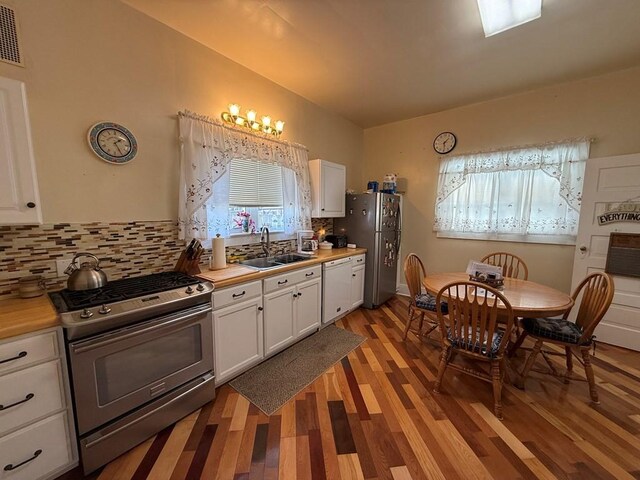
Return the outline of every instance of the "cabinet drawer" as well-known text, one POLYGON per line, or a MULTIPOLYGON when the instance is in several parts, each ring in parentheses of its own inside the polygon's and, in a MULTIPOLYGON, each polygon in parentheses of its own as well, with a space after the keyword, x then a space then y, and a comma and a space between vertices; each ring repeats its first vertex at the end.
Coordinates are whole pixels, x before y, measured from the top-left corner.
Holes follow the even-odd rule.
POLYGON ((0 404, 2 408, 0 412, 0 436, 11 430, 35 419, 40 418, 62 408, 65 404, 61 386, 61 377, 62 377, 60 360, 56 360, 21 370, 0 377, 0 404))
POLYGON ((57 337, 56 332, 49 332, 0 344, 0 374, 30 365, 43 360, 54 358, 58 356, 57 337))
POLYGON ((262 295, 262 285, 260 280, 226 288, 218 291, 214 291, 213 296, 213 308, 217 309, 258 296, 262 295))
POLYGON ((361 255, 352 256, 351 258, 352 266, 357 267, 355 266, 365 265, 365 254, 361 254, 361 255))
POLYGON ((67 425, 67 418, 65 413, 60 413, 33 424, 4 437, 0 438, 0 470, 3 478, 14 480, 29 480, 38 479, 53 472, 71 461, 70 446, 67 425))
POLYGON ((279 275, 268 278, 264 280, 264 287, 265 293, 267 293, 292 286, 303 281, 310 280, 317 278, 321 278, 321 265, 317 265, 312 267, 292 271, 279 275))

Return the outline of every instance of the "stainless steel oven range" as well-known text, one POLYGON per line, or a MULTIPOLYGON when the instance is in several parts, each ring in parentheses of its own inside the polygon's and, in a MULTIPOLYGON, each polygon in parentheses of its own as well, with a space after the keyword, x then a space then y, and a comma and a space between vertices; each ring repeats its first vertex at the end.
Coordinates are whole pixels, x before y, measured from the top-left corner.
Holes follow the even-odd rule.
POLYGON ((49 294, 62 319, 68 351, 81 458, 84 472, 91 472, 213 399, 215 394, 214 386, 211 300, 212 284, 178 272, 164 272, 155 274, 113 281, 98 289, 79 291, 64 290, 49 294))

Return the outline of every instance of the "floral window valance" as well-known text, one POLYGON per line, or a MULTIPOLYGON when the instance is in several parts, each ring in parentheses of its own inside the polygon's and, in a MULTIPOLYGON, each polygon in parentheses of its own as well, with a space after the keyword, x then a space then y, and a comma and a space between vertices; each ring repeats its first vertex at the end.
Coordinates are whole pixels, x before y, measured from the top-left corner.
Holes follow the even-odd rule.
POLYGON ((434 230, 440 233, 452 233, 487 234, 489 239, 493 235, 507 234, 524 236, 533 235, 557 235, 576 237, 586 161, 589 155, 590 139, 578 139, 569 141, 491 152, 486 152, 441 158, 435 213, 434 230))
POLYGON ((301 145, 272 138, 258 133, 246 132, 223 125, 220 121, 186 111, 179 113, 180 157, 180 189, 178 218, 180 239, 192 238, 205 239, 211 237, 211 212, 205 206, 216 192, 216 182, 225 177, 231 159, 248 159, 280 165, 294 176, 295 182, 285 182, 291 188, 284 192, 291 208, 285 208, 289 216, 287 233, 292 233, 296 230, 310 228, 311 220, 311 194, 310 190, 307 148, 301 145))

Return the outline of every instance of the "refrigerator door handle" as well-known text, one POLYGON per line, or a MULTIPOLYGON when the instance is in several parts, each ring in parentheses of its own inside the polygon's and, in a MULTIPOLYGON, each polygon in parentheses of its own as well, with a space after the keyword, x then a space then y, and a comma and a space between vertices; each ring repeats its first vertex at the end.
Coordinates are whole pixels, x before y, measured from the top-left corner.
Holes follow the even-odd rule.
POLYGON ((402 231, 400 230, 396 230, 395 248, 396 252, 396 257, 400 256, 399 255, 401 241, 402 231))

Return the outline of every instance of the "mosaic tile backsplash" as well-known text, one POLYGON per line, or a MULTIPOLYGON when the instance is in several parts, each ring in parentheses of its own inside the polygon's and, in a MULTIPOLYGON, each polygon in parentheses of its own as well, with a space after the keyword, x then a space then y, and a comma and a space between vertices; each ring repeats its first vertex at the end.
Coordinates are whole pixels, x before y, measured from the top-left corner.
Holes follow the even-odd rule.
MULTIPOLYGON (((0 299, 17 296, 17 283, 20 278, 30 275, 41 274, 50 290, 66 288, 66 276, 58 277, 56 270, 56 259, 71 259, 77 252, 88 252, 98 256, 101 265, 110 280, 164 271, 172 269, 185 245, 178 238, 178 229, 175 221, 155 221, 151 222, 58 224, 6 226, 0 226, 0 299)), ((255 256, 262 252, 259 244, 226 247, 227 257, 232 258, 239 256, 255 256)), ((318 233, 332 234, 333 219, 313 219, 312 228, 318 233)), ((272 253, 284 253, 296 248, 294 240, 272 241, 272 253)), ((200 261, 203 268, 208 266, 211 254, 210 243, 200 261)))

